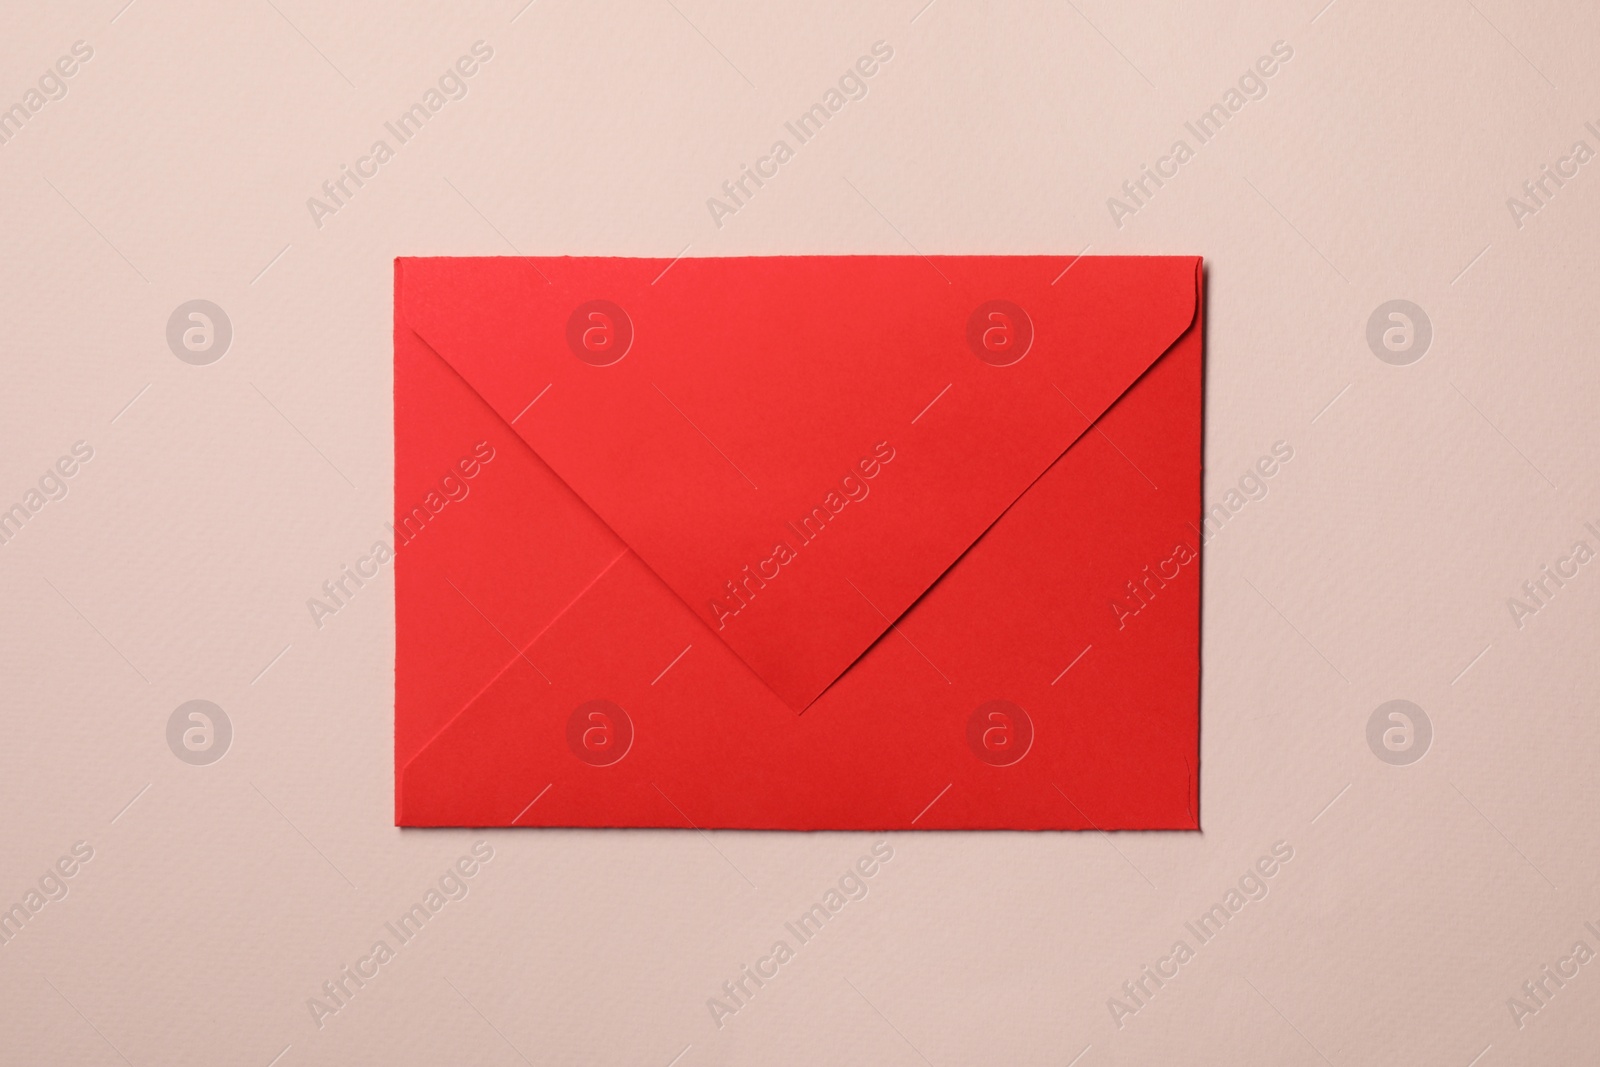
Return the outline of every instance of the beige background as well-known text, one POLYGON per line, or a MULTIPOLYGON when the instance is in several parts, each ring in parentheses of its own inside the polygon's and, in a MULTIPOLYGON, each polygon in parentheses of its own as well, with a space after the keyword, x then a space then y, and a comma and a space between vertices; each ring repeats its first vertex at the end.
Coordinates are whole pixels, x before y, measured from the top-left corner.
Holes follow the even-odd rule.
POLYGON ((1144 3, 957 0, 775 5, 686 0, 314 4, 304 0, 95 0, 0 15, 0 105, 16 101, 79 39, 95 55, 0 151, 1 507, 17 502, 80 439, 95 455, 0 553, 3 742, 0 746, 0 905, 10 907, 79 840, 95 855, 0 952, 0 1062, 73 1064, 972 1064, 1552 1064, 1595 1059, 1600 963, 1590 963, 1519 1029, 1506 1001, 1580 939, 1600 951, 1600 850, 1594 832, 1599 564, 1591 562, 1519 630, 1506 601, 1600 522, 1594 350, 1600 163, 1589 163, 1519 229, 1505 201, 1600 121, 1599 13, 1586 5, 1479 0, 1144 3), (392 581, 388 573, 318 631, 304 603, 381 534, 390 509, 390 257, 429 254, 1045 253, 1067 255, 1200 252, 1210 260, 1207 501, 1218 501, 1280 439, 1295 456, 1206 548, 1202 834, 899 835, 866 900, 852 904, 719 1031, 705 1004, 874 841, 858 834, 399 832, 391 824, 392 581), (880 39, 895 56, 829 127, 719 230, 704 203, 880 39), (338 1013, 317 1026, 306 1003, 482 837, 496 858, 338 1013), (305 204, 480 38, 495 57, 320 230, 305 204), (1156 159, 1278 39, 1294 50, 1267 88, 1119 229, 1105 201, 1156 159), (1279 840, 1294 859, 1120 1029, 1106 1003, 1172 944, 1279 840), (224 359, 202 368, 175 359, 163 335, 172 310, 197 296, 224 307, 236 334, 224 359), (221 762, 190 767, 167 748, 167 717, 195 697, 224 707, 236 734, 221 762), (1421 361, 1392 367, 1367 348, 1368 315, 1396 297, 1424 307, 1435 334, 1421 361), (1435 737, 1419 763, 1389 766, 1365 740, 1373 709, 1401 697, 1425 709, 1435 737))

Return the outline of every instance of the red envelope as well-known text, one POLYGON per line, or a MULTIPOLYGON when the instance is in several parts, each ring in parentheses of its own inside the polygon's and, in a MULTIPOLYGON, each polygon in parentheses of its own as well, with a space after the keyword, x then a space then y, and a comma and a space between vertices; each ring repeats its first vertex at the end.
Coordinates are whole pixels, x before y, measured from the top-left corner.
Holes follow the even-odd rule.
POLYGON ((680 259, 564 258, 398 259, 395 280, 396 821, 399 825, 826 829, 1197 829, 1203 298, 1201 260, 1190 256, 1078 258, 1016 256, 808 256, 680 259))

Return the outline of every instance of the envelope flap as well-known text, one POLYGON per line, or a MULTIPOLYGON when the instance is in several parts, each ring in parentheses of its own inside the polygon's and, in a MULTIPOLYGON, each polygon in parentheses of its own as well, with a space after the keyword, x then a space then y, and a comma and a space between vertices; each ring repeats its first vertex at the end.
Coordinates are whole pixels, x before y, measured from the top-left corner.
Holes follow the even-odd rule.
POLYGON ((1195 257, 1095 257, 1070 263, 1055 257, 844 257, 690 259, 544 258, 406 259, 397 268, 399 313, 759 676, 791 706, 801 710, 838 677, 1189 327, 1195 316, 1198 261, 1195 257))

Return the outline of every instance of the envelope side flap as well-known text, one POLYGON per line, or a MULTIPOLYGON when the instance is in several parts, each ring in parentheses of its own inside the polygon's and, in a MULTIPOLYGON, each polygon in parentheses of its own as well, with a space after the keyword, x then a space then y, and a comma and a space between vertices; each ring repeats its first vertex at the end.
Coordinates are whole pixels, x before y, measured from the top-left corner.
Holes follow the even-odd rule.
POLYGON ((395 586, 395 759, 400 766, 460 707, 463 694, 502 669, 505 658, 560 615, 626 548, 612 532, 416 333, 401 319, 394 330, 394 514, 383 533, 316 600, 319 627, 340 627, 344 606, 387 570, 395 586))
POLYGON ((892 624, 1189 326, 1195 317, 1198 261, 1195 257, 844 257, 658 260, 585 258, 400 260, 397 264, 397 311, 701 619, 794 708, 804 708, 892 624))

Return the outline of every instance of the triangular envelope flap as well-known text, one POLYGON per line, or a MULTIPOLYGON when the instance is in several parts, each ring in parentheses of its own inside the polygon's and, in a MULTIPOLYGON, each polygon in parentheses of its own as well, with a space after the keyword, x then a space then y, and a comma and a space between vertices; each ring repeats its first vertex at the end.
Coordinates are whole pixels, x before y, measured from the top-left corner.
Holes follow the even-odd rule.
POLYGON ((1051 257, 844 257, 661 259, 597 258, 410 259, 399 262, 400 307, 406 320, 757 674, 794 708, 802 709, 838 677, 1004 510, 1188 328, 1194 317, 1199 260, 1193 257, 1093 257, 1070 263, 1051 257))

